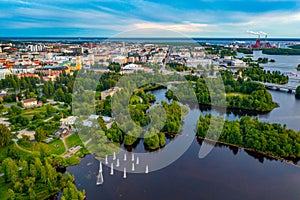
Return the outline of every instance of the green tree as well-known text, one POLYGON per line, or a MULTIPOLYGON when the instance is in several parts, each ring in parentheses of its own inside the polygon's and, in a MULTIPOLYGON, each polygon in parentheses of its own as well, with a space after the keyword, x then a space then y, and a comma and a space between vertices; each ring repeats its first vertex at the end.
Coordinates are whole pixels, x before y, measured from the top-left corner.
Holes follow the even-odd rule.
POLYGON ((299 85, 296 89, 295 97, 298 99, 300 99, 300 87, 299 85))
POLYGON ((33 188, 31 186, 28 191, 29 199, 32 200, 36 200, 37 198, 37 196, 33 188))
POLYGON ((85 192, 83 190, 82 192, 77 190, 76 186, 71 182, 69 181, 68 180, 66 188, 64 188, 63 193, 62 200, 83 200, 85 196, 85 192))
POLYGON ((10 158, 8 158, 4 160, 2 164, 3 169, 4 173, 4 177, 6 182, 15 182, 17 180, 18 176, 18 167, 15 162, 10 158))
POLYGON ((35 131, 35 132, 34 136, 36 141, 39 142, 43 141, 46 137, 47 133, 40 127, 38 127, 35 131))
POLYGON ((3 124, 0 124, 0 143, 1 147, 5 147, 9 145, 11 141, 12 135, 11 137, 11 133, 7 126, 3 124))
POLYGON ((10 200, 14 200, 15 198, 15 194, 13 190, 12 189, 8 189, 8 199, 10 200))
POLYGON ((57 101, 64 102, 65 96, 65 94, 63 90, 61 89, 63 88, 58 88, 55 92, 54 96, 54 100, 57 101))

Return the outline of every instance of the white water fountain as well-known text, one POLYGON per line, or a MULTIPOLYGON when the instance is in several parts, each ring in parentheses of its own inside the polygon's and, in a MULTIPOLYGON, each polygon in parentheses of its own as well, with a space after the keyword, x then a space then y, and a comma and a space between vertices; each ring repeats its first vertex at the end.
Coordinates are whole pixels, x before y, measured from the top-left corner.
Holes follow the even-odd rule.
POLYGON ((132 157, 131 161, 133 162, 135 160, 134 153, 132 153, 132 157))
POLYGON ((99 172, 98 176, 97 174, 97 180, 96 185, 100 185, 103 184, 104 181, 102 172, 99 172))
POLYGON ((102 162, 100 161, 99 168, 99 172, 100 174, 103 170, 102 169, 102 162))
POLYGON ((139 165, 139 157, 137 157, 136 160, 136 164, 139 165))
POLYGON ((127 177, 126 174, 126 168, 124 168, 123 178, 125 179, 127 177))
POLYGON ((119 159, 118 157, 116 164, 116 167, 119 167, 120 166, 119 159))
POLYGON ((113 164, 112 162, 111 164, 111 168, 110 175, 114 175, 113 164))
POLYGON ((147 164, 146 167, 145 173, 148 174, 149 172, 149 166, 147 164))
POLYGON ((135 165, 136 164, 132 163, 132 171, 135 171, 135 165))
POLYGON ((128 160, 127 159, 127 157, 125 153, 124 155, 124 161, 128 160))
POLYGON ((108 156, 106 154, 105 160, 105 164, 108 164, 108 156))
POLYGON ((100 160, 99 168, 99 172, 98 172, 96 185, 100 185, 103 184, 104 181, 102 171, 102 163, 100 160))

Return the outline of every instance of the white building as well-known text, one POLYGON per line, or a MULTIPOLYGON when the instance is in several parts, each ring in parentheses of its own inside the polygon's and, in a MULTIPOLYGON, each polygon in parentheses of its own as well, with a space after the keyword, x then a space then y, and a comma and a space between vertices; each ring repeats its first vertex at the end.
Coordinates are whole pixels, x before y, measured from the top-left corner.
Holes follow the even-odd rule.
POLYGON ((140 65, 134 64, 129 64, 125 66, 121 69, 124 70, 144 70, 144 68, 139 66, 140 65))
POLYGON ((76 120, 78 117, 74 116, 68 116, 70 117, 60 119, 60 121, 61 125, 65 125, 66 126, 70 125, 74 125, 76 120))

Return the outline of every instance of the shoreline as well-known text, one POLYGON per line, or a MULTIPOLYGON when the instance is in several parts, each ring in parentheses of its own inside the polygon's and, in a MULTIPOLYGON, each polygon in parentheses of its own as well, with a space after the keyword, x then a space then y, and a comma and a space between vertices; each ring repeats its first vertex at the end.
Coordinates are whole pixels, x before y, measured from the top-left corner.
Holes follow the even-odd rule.
POLYGON ((284 162, 300 168, 300 164, 297 164, 292 161, 285 158, 277 157, 273 155, 269 154, 265 152, 259 151, 254 149, 248 148, 241 146, 229 143, 228 143, 221 141, 217 141, 210 139, 201 137, 196 135, 195 137, 198 139, 202 140, 202 142, 212 142, 216 144, 219 144, 224 145, 230 147, 234 147, 245 150, 255 153, 256 153, 267 158, 270 158, 275 160, 278 161, 284 162))

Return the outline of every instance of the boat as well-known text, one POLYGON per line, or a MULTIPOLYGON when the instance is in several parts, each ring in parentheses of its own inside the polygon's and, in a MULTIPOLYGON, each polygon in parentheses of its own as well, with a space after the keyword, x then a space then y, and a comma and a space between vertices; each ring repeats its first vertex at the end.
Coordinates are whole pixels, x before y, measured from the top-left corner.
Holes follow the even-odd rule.
POLYGON ((123 178, 125 179, 127 177, 126 174, 126 168, 124 168, 123 178))
POLYGON ((146 167, 145 173, 148 174, 149 172, 149 166, 147 164, 146 167))
POLYGON ((103 175, 102 172, 99 172, 98 176, 97 174, 97 181, 96 185, 100 185, 104 183, 103 175))

